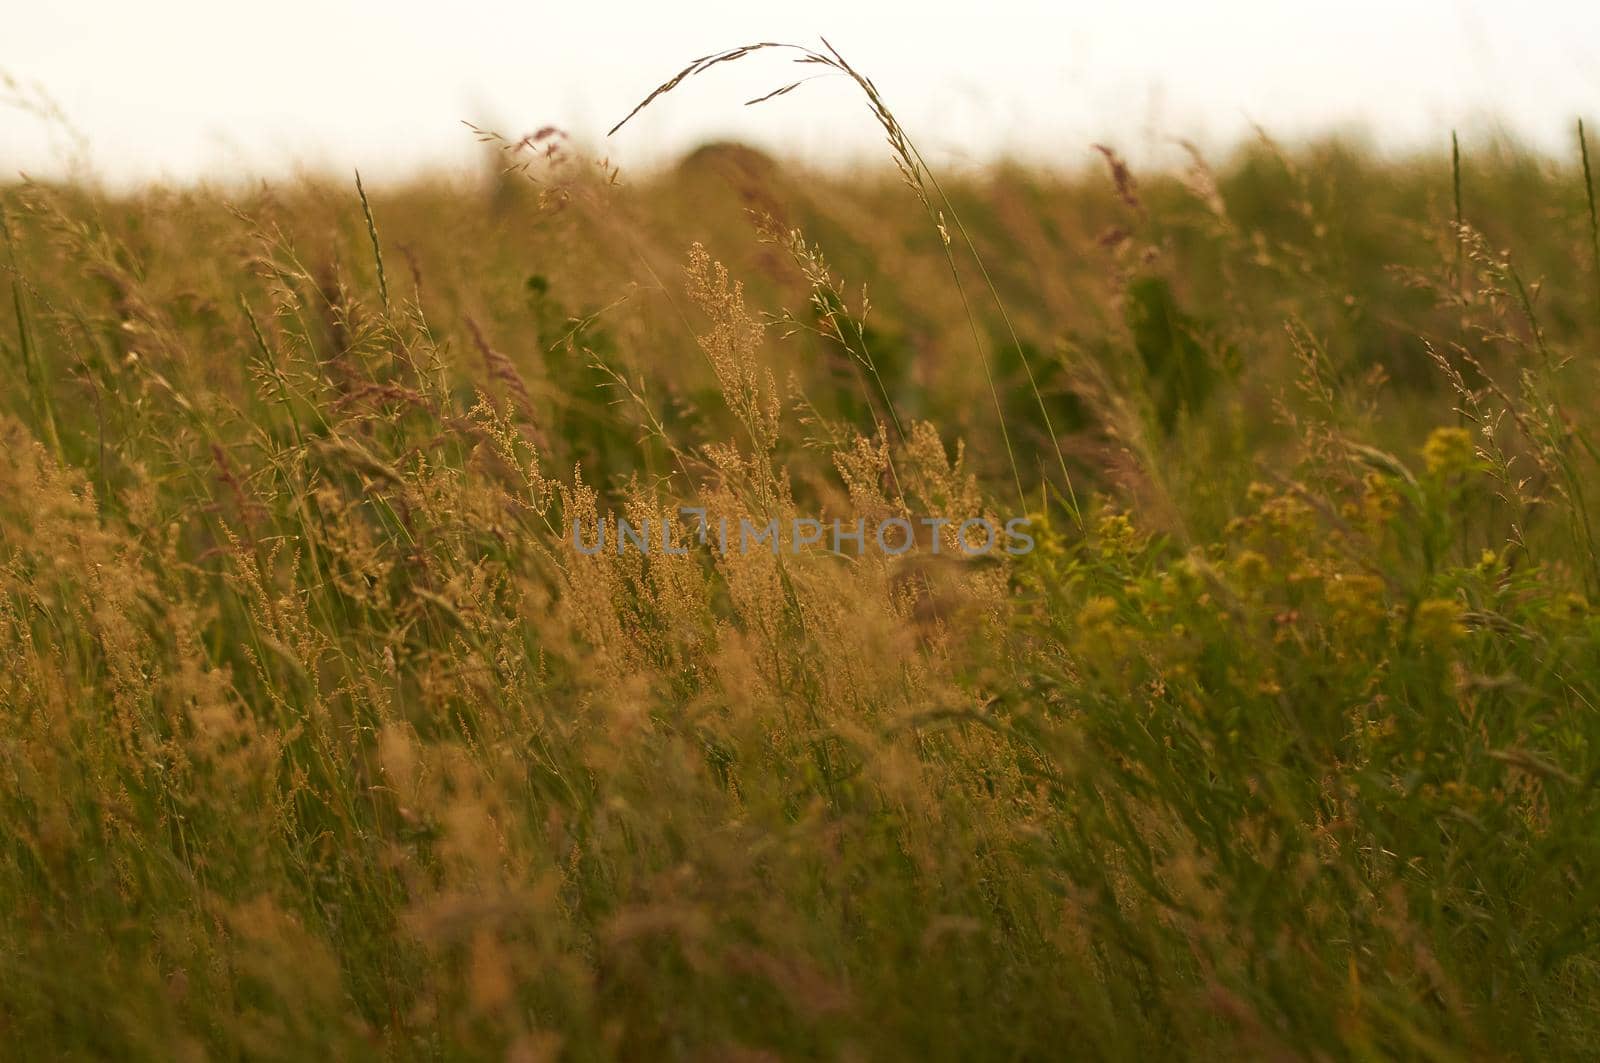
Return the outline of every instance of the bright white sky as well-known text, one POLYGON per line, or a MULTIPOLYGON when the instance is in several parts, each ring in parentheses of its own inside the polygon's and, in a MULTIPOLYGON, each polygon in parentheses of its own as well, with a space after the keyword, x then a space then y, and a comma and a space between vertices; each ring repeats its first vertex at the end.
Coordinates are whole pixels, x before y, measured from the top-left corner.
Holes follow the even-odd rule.
MULTIPOLYGON (((1365 128, 1383 146, 1402 150, 1443 145, 1454 126, 1470 141, 1503 130, 1550 152, 1570 152, 1574 117, 1600 120, 1600 2, 1570 0, 1345 0, 1339 3, 1022 0, 818 0, 781 4, 752 0, 576 0, 493 3, 488 0, 271 0, 4 0, 0 21, 0 67, 30 95, 42 87, 83 134, 94 173, 116 182, 359 167, 375 181, 472 160, 477 150, 462 118, 518 136, 553 123, 591 146, 647 92, 695 56, 758 39, 814 42, 821 33, 875 82, 930 160, 947 164, 1004 154, 1081 165, 1094 141, 1109 141, 1140 162, 1161 162, 1181 135, 1216 150, 1248 135, 1253 122, 1285 140, 1333 128, 1365 128)), ((740 103, 798 76, 777 57, 754 57, 720 70, 662 99, 602 149, 625 168, 641 168, 712 138, 735 137, 817 161, 871 157, 881 149, 878 131, 848 84, 824 80, 754 109, 740 103)), ((0 175, 62 173, 72 140, 24 110, 0 103, 0 175)))

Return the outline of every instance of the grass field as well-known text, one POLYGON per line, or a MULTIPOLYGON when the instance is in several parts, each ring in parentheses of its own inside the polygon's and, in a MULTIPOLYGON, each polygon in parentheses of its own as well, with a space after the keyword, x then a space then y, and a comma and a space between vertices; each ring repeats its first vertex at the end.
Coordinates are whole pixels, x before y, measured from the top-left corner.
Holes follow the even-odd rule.
POLYGON ((1583 153, 1551 161, 1464 138, 1459 156, 1384 161, 1335 143, 1283 150, 1266 141, 1179 174, 1132 174, 1113 153, 1077 175, 1004 167, 935 182, 905 142, 882 172, 829 177, 722 144, 637 181, 584 159, 554 133, 522 144, 487 137, 481 180, 101 192, 86 184, 0 186, 0 368, 0 1006, 0 1054, 17 1059, 1449 1059, 1585 1057, 1600 1043, 1600 547, 1599 543, 1600 246, 1583 153), (743 551, 698 544, 686 506, 733 521, 951 519, 903 554, 812 545, 743 551), (575 550, 570 529, 616 518, 673 523, 685 553, 575 550), (961 520, 1031 517, 1035 550, 965 559, 952 538, 961 520))

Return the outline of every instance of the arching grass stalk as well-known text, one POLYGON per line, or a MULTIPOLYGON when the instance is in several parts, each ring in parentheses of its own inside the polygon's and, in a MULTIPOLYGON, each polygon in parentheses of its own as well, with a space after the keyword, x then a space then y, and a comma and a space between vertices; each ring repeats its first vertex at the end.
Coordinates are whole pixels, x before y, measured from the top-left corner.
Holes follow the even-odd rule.
MULTIPOLYGON (((884 101, 872 80, 851 66, 824 37, 824 53, 805 46, 779 42, 759 42, 699 57, 650 93, 607 133, 613 135, 656 99, 709 69, 766 49, 798 53, 795 63, 819 66, 850 78, 864 93, 875 118, 885 132, 899 172, 921 203, 931 224, 935 226, 972 335, 998 417, 1001 433, 1020 503, 1027 504, 992 365, 983 348, 982 337, 953 252, 946 213, 975 262, 1021 362, 1055 452, 1070 510, 1080 531, 1086 527, 1061 447, 1037 380, 998 290, 958 212, 916 147, 884 101)), ((777 98, 822 75, 815 75, 786 84, 773 91, 745 102, 749 106, 777 98)))

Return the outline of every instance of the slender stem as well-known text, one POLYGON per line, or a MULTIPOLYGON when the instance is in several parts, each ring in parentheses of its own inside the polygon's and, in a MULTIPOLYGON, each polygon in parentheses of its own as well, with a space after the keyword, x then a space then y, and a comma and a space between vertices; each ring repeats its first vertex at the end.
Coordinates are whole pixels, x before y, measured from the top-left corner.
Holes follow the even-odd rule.
POLYGON ((1597 212, 1595 187, 1592 176, 1584 124, 1579 118, 1577 128, 1590 227, 1592 264, 1597 297, 1596 308, 1600 313, 1600 216, 1597 212))
POLYGON ((1464 276, 1462 191, 1460 147, 1456 131, 1452 130, 1451 135, 1454 212, 1455 266, 1455 282, 1459 294, 1464 294, 1465 280, 1464 276))

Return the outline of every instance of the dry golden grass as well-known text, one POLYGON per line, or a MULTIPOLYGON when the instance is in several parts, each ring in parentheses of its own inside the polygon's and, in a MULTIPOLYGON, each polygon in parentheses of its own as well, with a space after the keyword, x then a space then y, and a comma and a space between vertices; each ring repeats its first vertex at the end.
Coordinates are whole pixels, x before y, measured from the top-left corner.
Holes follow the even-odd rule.
POLYGON ((1600 859, 1600 638, 1592 498, 1600 264, 1586 170, 1487 150, 1461 167, 1373 162, 1334 144, 1288 154, 1268 144, 1180 176, 1057 176, 1004 169, 940 186, 863 78, 901 171, 847 180, 702 157, 637 185, 575 157, 553 133, 499 145, 520 168, 473 183, 148 191, 131 197, 25 183, 0 190, 6 244, 0 358, 14 382, 0 409, 0 1032, 17 1058, 1210 1058, 1581 1057, 1597 1037, 1595 875, 1600 859), (949 518, 906 553, 701 545, 689 506, 719 524, 949 518), (576 549, 570 530, 617 518, 672 530, 684 553, 576 549), (1033 551, 962 558, 960 521, 1032 515, 1033 551))

